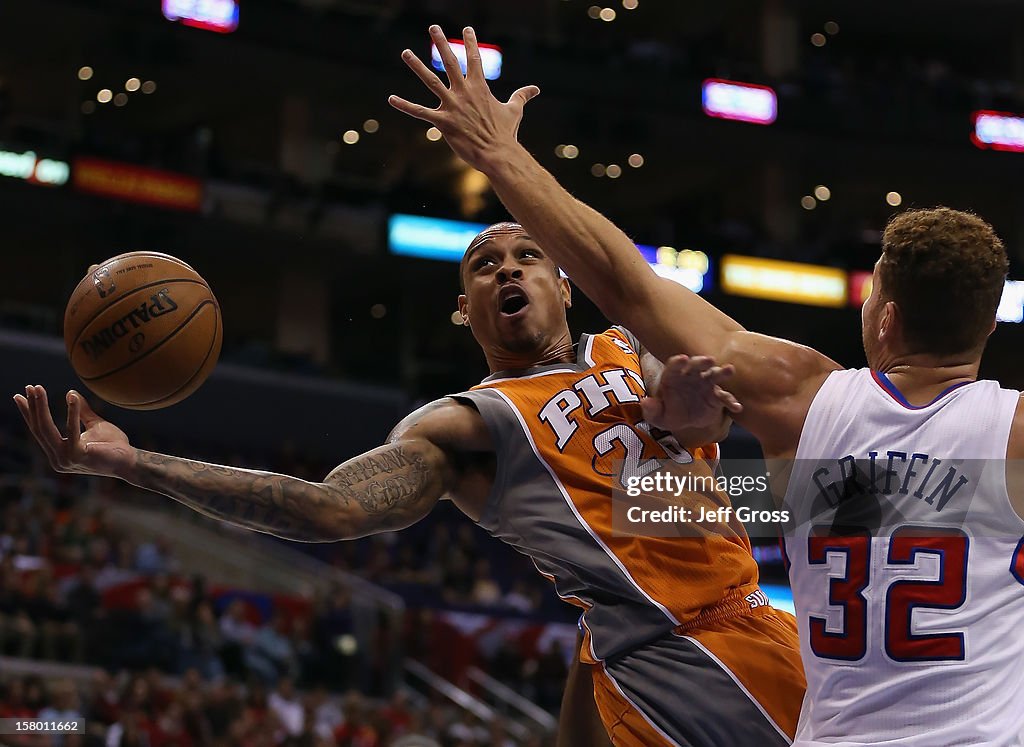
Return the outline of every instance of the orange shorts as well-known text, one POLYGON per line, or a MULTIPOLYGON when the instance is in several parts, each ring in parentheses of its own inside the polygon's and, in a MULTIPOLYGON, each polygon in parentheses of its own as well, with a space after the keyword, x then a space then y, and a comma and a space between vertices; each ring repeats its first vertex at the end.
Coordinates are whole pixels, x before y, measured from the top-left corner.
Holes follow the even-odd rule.
POLYGON ((664 745, 687 747, 720 747, 724 745, 789 745, 794 734, 806 686, 800 655, 796 622, 792 615, 764 606, 712 623, 674 633, 593 667, 595 699, 602 720, 615 747, 648 747, 664 745))

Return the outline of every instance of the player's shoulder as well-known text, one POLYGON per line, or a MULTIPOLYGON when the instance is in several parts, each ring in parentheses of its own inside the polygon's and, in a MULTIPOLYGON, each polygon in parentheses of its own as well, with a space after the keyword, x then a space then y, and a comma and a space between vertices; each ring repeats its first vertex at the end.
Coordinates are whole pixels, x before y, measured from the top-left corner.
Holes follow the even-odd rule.
POLYGON ((1009 437, 1007 445, 1007 458, 1015 460, 1024 460, 1024 393, 1018 393, 1016 400, 1016 408, 1011 424, 1009 437))
POLYGON ((439 398, 423 405, 412 412, 404 418, 393 428, 388 441, 419 437, 427 439, 442 447, 477 451, 488 450, 491 442, 490 435, 483 418, 470 399, 456 395, 439 398))
POLYGON ((718 362, 735 366, 736 374, 730 388, 746 409, 736 420, 760 440, 766 453, 775 456, 794 455, 811 406, 830 374, 845 370, 839 364, 812 348, 791 341, 746 331, 738 331, 731 334, 718 362))
POLYGON ((719 362, 734 365, 738 372, 755 371, 759 374, 756 378, 757 388, 763 396, 772 399, 796 397, 807 400, 808 405, 830 374, 844 369, 841 365, 819 351, 799 343, 758 333, 743 331, 732 334, 719 362))
POLYGON ((638 360, 642 357, 646 350, 637 337, 628 329, 619 325, 615 325, 599 333, 588 335, 593 340, 603 340, 608 346, 608 350, 617 352, 638 360))

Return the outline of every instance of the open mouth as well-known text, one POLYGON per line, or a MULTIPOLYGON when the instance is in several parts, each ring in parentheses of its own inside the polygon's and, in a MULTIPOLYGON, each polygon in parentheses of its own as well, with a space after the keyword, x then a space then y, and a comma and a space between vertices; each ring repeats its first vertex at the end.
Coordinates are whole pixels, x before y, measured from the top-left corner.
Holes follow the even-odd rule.
POLYGON ((502 304, 502 313, 510 318, 513 314, 517 314, 530 303, 523 296, 516 296, 505 300, 502 304))
POLYGON ((500 313, 504 316, 513 316, 519 313, 529 305, 529 299, 521 289, 516 286, 509 286, 501 290, 499 297, 499 307, 500 313))
POLYGON ((529 305, 529 299, 520 287, 515 285, 504 286, 498 296, 498 309, 501 313, 503 317, 513 317, 521 312, 522 309, 529 305))

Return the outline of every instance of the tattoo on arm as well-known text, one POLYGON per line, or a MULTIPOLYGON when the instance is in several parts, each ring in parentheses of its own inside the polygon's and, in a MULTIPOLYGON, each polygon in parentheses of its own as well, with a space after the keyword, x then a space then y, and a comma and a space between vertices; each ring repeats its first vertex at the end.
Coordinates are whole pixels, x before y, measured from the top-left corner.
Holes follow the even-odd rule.
POLYGON ((337 490, 348 501, 356 501, 367 514, 374 515, 406 507, 416 501, 431 477, 425 460, 421 455, 410 453, 400 442, 390 445, 377 453, 371 452, 341 465, 329 474, 324 482, 337 490))
POLYGON ((401 528, 414 522, 427 513, 443 492, 443 481, 436 447, 419 441, 415 444, 396 442, 373 450, 340 465, 321 484, 279 474, 217 465, 143 451, 138 451, 136 485, 162 493, 205 515, 247 528, 301 541, 332 541, 401 528))

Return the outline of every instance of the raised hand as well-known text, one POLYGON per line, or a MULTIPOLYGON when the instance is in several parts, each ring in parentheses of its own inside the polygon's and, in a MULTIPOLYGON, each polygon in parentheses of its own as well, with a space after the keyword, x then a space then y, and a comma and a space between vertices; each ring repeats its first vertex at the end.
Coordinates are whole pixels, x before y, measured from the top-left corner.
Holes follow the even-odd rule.
POLYGON ((449 80, 448 86, 409 49, 403 50, 402 59, 440 101, 440 106, 432 109, 393 95, 389 97, 389 103, 398 110, 434 125, 443 135, 454 152, 469 164, 482 170, 487 158, 494 155, 498 146, 515 144, 525 104, 540 93, 539 87, 532 85, 518 88, 504 104, 492 95, 485 78, 475 31, 470 27, 464 29, 463 35, 467 56, 467 73, 463 75, 460 65, 441 28, 434 24, 428 31, 438 49, 449 80))
POLYGON ((680 355, 671 358, 666 362, 655 392, 641 403, 646 421, 659 428, 678 434, 685 433, 717 435, 717 438, 699 438, 695 435, 689 443, 716 441, 725 436, 731 423, 731 415, 742 412, 743 408, 733 395, 722 386, 734 373, 733 366, 716 366, 713 358, 705 356, 691 357, 680 355))
POLYGON ((45 389, 41 386, 28 385, 24 395, 18 394, 13 398, 30 431, 44 452, 52 468, 59 472, 90 474, 123 477, 135 464, 136 454, 124 432, 95 413, 81 395, 74 391, 69 391, 66 397, 67 407, 66 436, 60 432, 51 414, 45 389))

